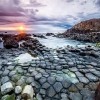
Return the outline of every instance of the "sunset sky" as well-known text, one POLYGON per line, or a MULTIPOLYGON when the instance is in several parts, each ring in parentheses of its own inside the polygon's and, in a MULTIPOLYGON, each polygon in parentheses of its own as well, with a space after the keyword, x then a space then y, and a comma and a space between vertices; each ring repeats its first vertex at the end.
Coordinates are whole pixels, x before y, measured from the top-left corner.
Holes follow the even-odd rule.
POLYGON ((27 30, 31 30, 34 32, 64 32, 64 31, 72 26, 78 22, 82 21, 83 20, 94 18, 100 18, 100 0, 0 0, 0 30, 15 30, 22 26, 26 28, 27 30))

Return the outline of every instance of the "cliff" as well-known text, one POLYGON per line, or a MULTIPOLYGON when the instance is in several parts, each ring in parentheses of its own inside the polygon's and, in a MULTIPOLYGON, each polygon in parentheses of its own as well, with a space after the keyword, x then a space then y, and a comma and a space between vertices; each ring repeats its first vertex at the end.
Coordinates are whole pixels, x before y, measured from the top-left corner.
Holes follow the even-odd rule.
POLYGON ((70 29, 69 29, 63 33, 64 37, 68 37, 69 38, 83 41, 92 42, 100 42, 100 18, 98 19, 92 19, 84 21, 81 22, 75 25, 70 29))

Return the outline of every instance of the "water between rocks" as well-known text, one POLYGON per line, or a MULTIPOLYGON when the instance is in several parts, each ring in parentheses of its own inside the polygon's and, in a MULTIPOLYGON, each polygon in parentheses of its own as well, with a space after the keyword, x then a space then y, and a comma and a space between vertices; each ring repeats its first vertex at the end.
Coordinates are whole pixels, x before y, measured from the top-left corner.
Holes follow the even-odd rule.
POLYGON ((37 39, 40 41, 41 45, 42 44, 49 48, 55 49, 58 48, 63 48, 67 46, 78 47, 76 46, 80 47, 84 47, 88 45, 94 46, 93 45, 93 43, 79 42, 81 41, 67 39, 63 38, 59 38, 50 36, 46 36, 46 39, 40 38, 37 39))
MULTIPOLYGON (((85 47, 87 45, 93 45, 93 43, 79 42, 81 41, 67 39, 63 38, 59 38, 50 36, 46 36, 46 39, 42 38, 37 38, 40 42, 41 44, 49 48, 55 49, 58 48, 63 48, 69 45, 69 46, 76 47, 76 46, 81 47, 85 47)), ((3 42, 0 42, 0 48, 3 48, 3 42)), ((33 36, 33 38, 34 38, 34 37, 33 36)))

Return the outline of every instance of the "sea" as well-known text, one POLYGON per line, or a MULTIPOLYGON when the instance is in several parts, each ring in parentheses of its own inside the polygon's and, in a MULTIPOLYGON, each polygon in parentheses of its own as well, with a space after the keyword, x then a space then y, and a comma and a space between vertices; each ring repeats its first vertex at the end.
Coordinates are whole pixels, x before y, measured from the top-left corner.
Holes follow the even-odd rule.
MULTIPOLYGON (((66 38, 59 38, 50 36, 46 36, 46 33, 35 33, 33 34, 42 34, 46 37, 46 39, 42 38, 37 38, 40 42, 40 43, 49 48, 55 49, 58 48, 64 48, 68 46, 77 47, 81 47, 81 48, 86 46, 89 45, 93 46, 94 44, 93 43, 83 42, 75 40, 71 40, 66 38)), ((0 31, 0 34, 18 34, 18 32, 16 31, 0 31)), ((34 33, 31 31, 27 31, 26 33, 28 34, 32 34, 34 33)), ((0 48, 3 48, 3 42, 0 42, 0 48)))

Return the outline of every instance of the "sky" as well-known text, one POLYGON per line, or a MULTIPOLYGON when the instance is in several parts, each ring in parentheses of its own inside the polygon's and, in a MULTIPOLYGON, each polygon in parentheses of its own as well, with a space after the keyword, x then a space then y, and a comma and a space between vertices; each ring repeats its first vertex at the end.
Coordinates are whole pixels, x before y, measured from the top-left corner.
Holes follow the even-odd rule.
POLYGON ((81 22, 81 21, 90 19, 95 18, 100 18, 100 0, 0 0, 0 30, 14 30, 21 26, 26 26, 24 27, 28 30, 32 30, 33 32, 42 33, 51 32, 55 32, 57 33, 66 31, 67 29, 71 27, 77 23, 81 22))

